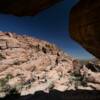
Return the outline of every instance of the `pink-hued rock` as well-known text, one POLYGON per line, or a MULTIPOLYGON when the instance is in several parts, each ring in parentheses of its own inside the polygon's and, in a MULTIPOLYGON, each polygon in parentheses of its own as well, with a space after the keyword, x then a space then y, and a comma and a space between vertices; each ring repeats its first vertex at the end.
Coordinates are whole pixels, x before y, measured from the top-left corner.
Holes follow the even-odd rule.
MULTIPOLYGON (((16 35, 15 33, 7 32, 0 32, 0 85, 2 81, 2 80, 6 80, 6 83, 2 86, 1 86, 0 90, 7 85, 8 87, 9 85, 10 89, 14 88, 18 89, 16 90, 22 94, 20 95, 32 94, 36 92, 37 91, 41 90, 45 92, 49 92, 51 89, 55 89, 60 91, 71 90, 75 90, 75 86, 73 82, 72 84, 70 80, 71 76, 69 72, 71 69, 72 71, 72 64, 73 58, 59 49, 53 44, 51 44, 45 41, 30 37, 26 36, 16 35)), ((100 76, 99 72, 98 74, 87 69, 87 74, 90 74, 90 76, 87 75, 87 77, 89 81, 92 85, 92 88, 89 84, 87 88, 85 87, 80 87, 78 88, 85 89, 93 89, 94 87, 100 89, 98 84, 100 84, 100 76), (95 79, 95 80, 92 79, 96 78, 95 79), (94 83, 95 81, 96 85, 94 83)), ((84 71, 86 69, 85 67, 84 71)), ((0 92, 1 93, 0 96, 2 93, 0 92)))
MULTIPOLYGON (((11 88, 18 88, 18 86, 23 86, 23 91, 19 90, 23 95, 24 93, 26 94, 25 90, 26 88, 30 90, 27 93, 30 91, 33 93, 31 88, 35 89, 35 91, 40 90, 42 90, 46 92, 52 87, 53 88, 54 83, 55 85, 57 84, 56 89, 59 84, 57 83, 55 82, 65 75, 66 77, 66 74, 69 69, 72 65, 72 57, 71 57, 63 52, 59 49, 53 44, 51 44, 45 41, 30 37, 26 36, 16 35, 15 33, 7 32, 0 32, 0 71, 0 79, 4 79, 8 76, 10 75, 11 76, 7 83, 8 86, 9 84, 11 88), (33 85, 29 88, 27 88, 27 85, 33 85), (34 87, 32 86, 37 85, 34 87), (41 88, 38 87, 40 86, 41 88)), ((62 90, 63 90, 64 86, 61 85, 60 87, 63 87, 62 90)))

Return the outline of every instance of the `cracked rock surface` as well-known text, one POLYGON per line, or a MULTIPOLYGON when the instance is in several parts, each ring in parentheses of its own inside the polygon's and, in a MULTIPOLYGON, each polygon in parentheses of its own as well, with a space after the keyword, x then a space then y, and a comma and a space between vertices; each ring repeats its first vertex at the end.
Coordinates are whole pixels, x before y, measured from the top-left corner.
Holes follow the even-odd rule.
MULTIPOLYGON (((70 77, 69 71, 71 70, 72 66, 72 62, 73 58, 59 49, 53 44, 51 44, 45 41, 30 37, 26 36, 16 35, 15 33, 7 32, 0 32, 0 96, 4 96, 9 93, 10 90, 14 88, 22 95, 34 94, 36 92, 41 90, 45 92, 49 92, 51 89, 55 89, 60 91, 71 90, 75 90, 75 86, 72 84, 71 84, 69 79, 70 77)), ((89 74, 92 74, 92 76, 97 77, 95 81, 97 84, 96 85, 92 82, 89 83, 91 86, 96 88, 96 90, 100 89, 100 84, 98 84, 99 81, 100 83, 100 74, 99 74, 89 71, 89 74)), ((81 89, 93 90, 95 88, 87 87, 78 87, 81 89)))
POLYGON ((0 83, 1 87, 0 88, 1 93, 6 91, 5 87, 6 86, 8 86, 10 88, 15 88, 23 95, 27 94, 34 93, 37 91, 41 90, 45 91, 49 91, 50 88, 54 88, 62 91, 66 90, 68 81, 68 77, 67 71, 71 68, 72 58, 68 55, 63 52, 54 45, 49 43, 45 41, 30 37, 17 35, 15 33, 5 32, 0 32, 0 83), (57 84, 59 87, 59 88, 55 85, 57 84), (5 83, 5 86, 4 85, 5 83))

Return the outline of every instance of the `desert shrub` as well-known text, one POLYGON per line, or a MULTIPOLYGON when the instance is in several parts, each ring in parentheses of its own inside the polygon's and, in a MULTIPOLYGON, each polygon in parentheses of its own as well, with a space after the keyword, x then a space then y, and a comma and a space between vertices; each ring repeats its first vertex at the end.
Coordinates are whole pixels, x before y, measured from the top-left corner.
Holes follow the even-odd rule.
POLYGON ((7 80, 5 79, 0 79, 0 92, 5 92, 6 90, 7 89, 8 89, 6 84, 7 82, 7 80))
POLYGON ((3 87, 6 83, 7 81, 4 79, 0 79, 0 87, 3 87))
POLYGON ((14 77, 10 74, 7 74, 7 76, 5 78, 6 81, 8 81, 14 77))
POLYGON ((31 45, 30 47, 38 52, 39 50, 40 52, 40 45, 31 45))
POLYGON ((45 46, 50 49, 54 49, 55 47, 55 45, 46 44, 45 46))
POLYGON ((21 90, 22 89, 24 85, 22 84, 17 84, 16 86, 16 90, 21 90))
POLYGON ((10 74, 9 74, 4 78, 0 79, 0 90, 5 89, 7 87, 7 83, 9 80, 10 79, 14 77, 10 74))
POLYGON ((0 60, 6 59, 5 58, 0 52, 0 60))

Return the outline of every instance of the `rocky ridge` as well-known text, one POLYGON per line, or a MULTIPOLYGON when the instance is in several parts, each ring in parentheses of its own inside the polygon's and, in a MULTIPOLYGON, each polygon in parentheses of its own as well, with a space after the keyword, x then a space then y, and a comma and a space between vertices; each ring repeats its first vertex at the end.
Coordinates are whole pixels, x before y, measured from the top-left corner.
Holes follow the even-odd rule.
POLYGON ((49 89, 53 87, 53 88, 57 89, 59 85, 59 89, 63 90, 67 89, 67 79, 68 77, 67 72, 71 67, 72 58, 57 48, 56 46, 49 43, 45 41, 30 37, 17 35, 15 33, 5 32, 0 32, 0 86, 1 84, 0 90, 1 92, 6 91, 7 88, 15 88, 23 95, 33 93, 40 90, 49 91, 49 89))
MULTIPOLYGON (((4 96, 9 93, 10 90, 16 88, 17 91, 22 95, 34 94, 36 91, 40 91, 41 90, 45 92, 49 92, 51 89, 55 89, 60 91, 71 90, 75 90, 75 86, 72 84, 71 84, 69 79, 70 77, 69 71, 71 70, 72 66, 72 62, 73 58, 59 49, 53 44, 51 44, 45 41, 34 38, 28 36, 22 35, 24 36, 18 35, 14 34, 16 33, 6 32, 0 32, 0 96, 4 96)), ((95 88, 91 88, 94 87, 95 87, 96 90, 100 90, 100 74, 89 71, 88 72, 93 75, 91 76, 97 77, 95 82, 98 84, 96 85, 92 82, 93 83, 89 82, 89 85, 93 85, 92 86, 93 87, 78 87, 81 89, 85 89, 92 90, 95 88), (99 81, 99 85, 98 83, 99 81)))

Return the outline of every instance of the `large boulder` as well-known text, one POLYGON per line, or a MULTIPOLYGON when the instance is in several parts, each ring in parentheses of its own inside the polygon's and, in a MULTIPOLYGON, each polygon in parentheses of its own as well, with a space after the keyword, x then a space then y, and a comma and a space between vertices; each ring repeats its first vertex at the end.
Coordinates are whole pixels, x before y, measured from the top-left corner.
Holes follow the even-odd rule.
POLYGON ((100 10, 100 0, 80 0, 80 2, 72 8, 70 15, 70 34, 73 39, 79 43, 87 50, 95 56, 99 58, 100 58, 100 45, 99 47, 100 43, 100 12, 99 14, 100 10))

